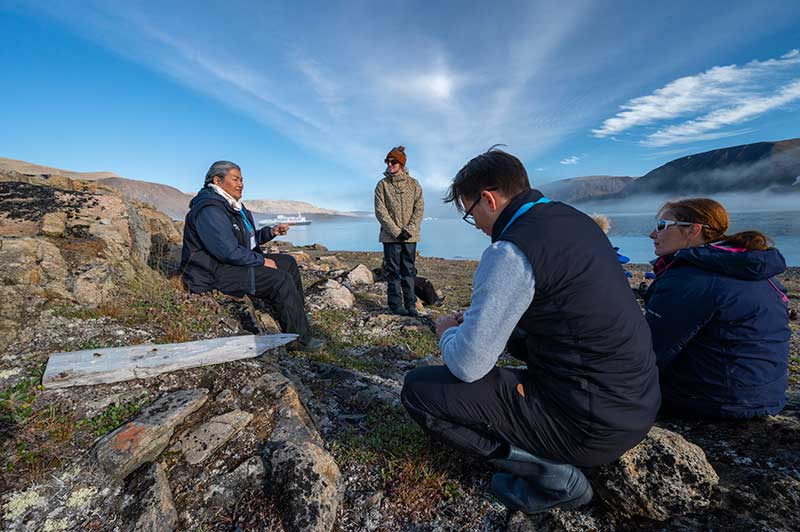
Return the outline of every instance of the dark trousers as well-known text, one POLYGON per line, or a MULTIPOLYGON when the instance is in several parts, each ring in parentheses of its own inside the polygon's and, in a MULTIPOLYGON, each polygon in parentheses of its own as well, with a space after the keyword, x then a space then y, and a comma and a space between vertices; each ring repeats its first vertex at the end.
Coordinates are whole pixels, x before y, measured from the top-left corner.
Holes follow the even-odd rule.
POLYGON ((304 294, 299 270, 293 256, 286 254, 266 254, 265 257, 274 260, 278 269, 262 266, 254 268, 255 278, 255 297, 262 299, 272 310, 283 332, 299 334, 302 341, 309 335, 309 326, 304 307, 304 294))
POLYGON ((399 242, 395 243, 383 243, 385 275, 387 282, 387 294, 388 306, 393 309, 402 308, 414 308, 416 303, 416 296, 414 292, 414 278, 417 272, 415 265, 416 242, 399 242))
POLYGON ((525 370, 500 368, 496 367, 480 380, 467 384, 453 376, 445 366, 430 366, 416 369, 407 374, 401 394, 402 403, 414 420, 432 436, 465 453, 484 458, 495 458, 507 451, 509 444, 527 451, 539 457, 552 459, 537 437, 538 433, 531 406, 524 394, 529 381, 525 370))

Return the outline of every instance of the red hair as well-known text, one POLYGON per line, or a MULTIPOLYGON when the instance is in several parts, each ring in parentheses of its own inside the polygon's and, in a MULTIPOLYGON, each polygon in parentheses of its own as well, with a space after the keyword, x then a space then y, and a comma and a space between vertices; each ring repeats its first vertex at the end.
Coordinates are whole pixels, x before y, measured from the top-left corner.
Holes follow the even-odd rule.
POLYGON ((702 229, 703 238, 707 242, 721 242, 733 247, 749 250, 765 250, 772 247, 772 242, 768 237, 759 231, 751 230, 736 233, 732 235, 726 235, 725 233, 729 227, 730 220, 726 209, 718 202, 709 198, 690 198, 665 203, 658 211, 659 216, 666 212, 672 214, 677 221, 696 223, 705 225, 702 229))

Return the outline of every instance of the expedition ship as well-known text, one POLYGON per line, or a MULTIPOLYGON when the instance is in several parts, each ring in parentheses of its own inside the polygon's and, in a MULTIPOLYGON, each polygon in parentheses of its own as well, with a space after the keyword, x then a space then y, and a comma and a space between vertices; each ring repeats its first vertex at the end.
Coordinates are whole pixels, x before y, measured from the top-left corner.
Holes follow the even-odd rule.
POLYGON ((311 221, 306 219, 299 211, 296 217, 291 215, 288 216, 279 214, 274 218, 263 219, 257 222, 260 226, 271 226, 280 224, 295 225, 310 225, 311 221))

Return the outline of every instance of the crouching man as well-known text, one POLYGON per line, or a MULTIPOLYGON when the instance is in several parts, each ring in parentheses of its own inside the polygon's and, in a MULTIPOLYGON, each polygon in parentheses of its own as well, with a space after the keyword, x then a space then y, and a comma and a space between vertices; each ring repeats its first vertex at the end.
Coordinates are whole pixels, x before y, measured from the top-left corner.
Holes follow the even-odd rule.
POLYGON ((201 293, 216 289, 223 293, 235 296, 250 295, 262 299, 272 309, 283 332, 299 334, 299 338, 293 347, 303 350, 317 350, 323 347, 323 342, 310 336, 309 326, 304 307, 304 294, 299 271, 295 259, 288 254, 263 254, 258 247, 276 236, 286 234, 290 227, 284 224, 257 229, 252 215, 241 202, 243 182, 240 166, 228 161, 218 161, 212 165, 206 175, 204 187, 190 202, 190 209, 185 220, 181 267, 184 282, 192 293, 201 293))
POLYGON ((466 220, 491 237, 493 244, 484 251, 474 277, 471 305, 465 313, 439 318, 435 327, 446 366, 417 368, 406 376, 401 399, 408 412, 425 430, 459 450, 482 457, 501 470, 492 477, 492 492, 509 508, 529 513, 580 506, 592 500, 592 488, 581 469, 611 462, 642 440, 654 421, 660 402, 658 376, 648 328, 609 242, 594 220, 565 204, 551 201, 530 187, 526 171, 518 158, 499 150, 491 150, 470 160, 454 178, 446 201, 453 201, 466 220), (510 352, 527 363, 526 370, 495 367, 508 341, 510 352))

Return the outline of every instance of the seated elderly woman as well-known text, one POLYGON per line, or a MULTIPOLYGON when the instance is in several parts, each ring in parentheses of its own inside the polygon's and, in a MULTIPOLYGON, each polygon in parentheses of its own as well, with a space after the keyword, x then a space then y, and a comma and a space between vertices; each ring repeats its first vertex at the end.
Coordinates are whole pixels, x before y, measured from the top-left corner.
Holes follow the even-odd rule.
POLYGON ((773 278, 786 269, 784 258, 761 232, 751 231, 728 235, 729 217, 722 205, 711 199, 696 198, 666 203, 659 211, 656 228, 651 234, 658 258, 654 263, 656 278, 646 293, 646 318, 650 326, 660 374, 663 413, 683 416, 721 418, 749 418, 779 413, 786 403, 789 341, 788 310, 785 289, 773 278))
POLYGON ((240 296, 247 294, 262 299, 272 309, 283 332, 299 334, 299 338, 294 347, 301 350, 319 350, 323 345, 322 340, 311 338, 308 321, 304 308, 304 298, 300 275, 295 259, 288 254, 263 254, 259 246, 279 235, 285 235, 290 227, 284 224, 257 229, 252 215, 241 202, 243 182, 240 166, 228 161, 218 161, 212 165, 206 175, 204 187, 190 202, 190 211, 186 214, 181 264, 182 279, 192 293, 201 293, 216 289, 226 294, 240 296))

